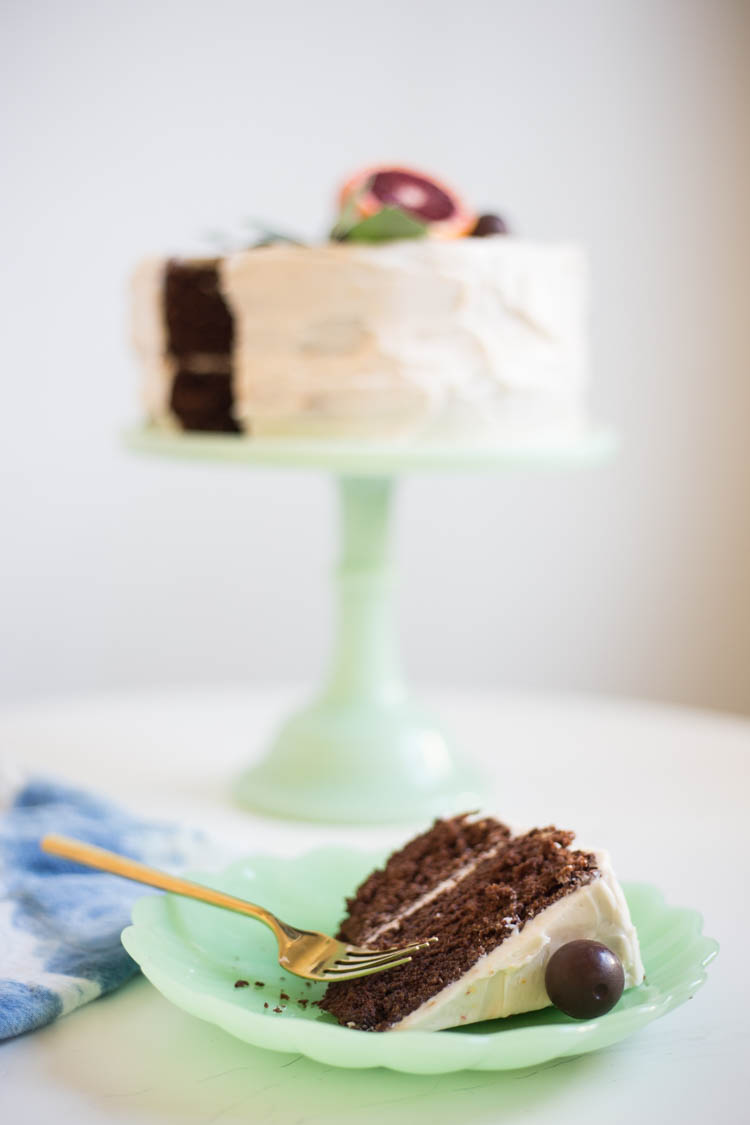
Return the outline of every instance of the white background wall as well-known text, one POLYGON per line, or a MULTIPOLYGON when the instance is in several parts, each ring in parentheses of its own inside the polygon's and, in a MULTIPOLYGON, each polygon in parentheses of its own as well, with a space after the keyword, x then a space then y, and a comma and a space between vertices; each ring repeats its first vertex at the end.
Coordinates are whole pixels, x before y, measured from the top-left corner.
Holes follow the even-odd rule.
POLYGON ((750 5, 740 0, 567 0, 358 3, 354 0, 128 3, 5 0, 2 6, 2 333, 1 692, 6 700, 131 686, 313 677, 325 655, 329 610, 325 572, 333 553, 333 492, 323 476, 151 462, 125 454, 117 430, 136 416, 136 371, 125 333, 127 272, 143 253, 192 246, 200 232, 255 214, 312 236, 327 228, 335 182, 362 163, 395 158, 441 173, 478 206, 501 209, 519 234, 579 239, 589 248, 594 282, 592 321, 595 411, 620 427, 624 449, 614 465, 588 473, 408 479, 401 491, 397 522, 401 626, 408 667, 419 681, 625 693, 750 712, 750 266, 750 5))

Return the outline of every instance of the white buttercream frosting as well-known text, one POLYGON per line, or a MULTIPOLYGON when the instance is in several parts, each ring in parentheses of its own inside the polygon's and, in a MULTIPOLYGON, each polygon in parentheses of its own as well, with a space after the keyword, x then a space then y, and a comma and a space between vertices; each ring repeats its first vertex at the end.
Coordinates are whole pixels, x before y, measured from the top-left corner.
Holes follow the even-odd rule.
POLYGON ((636 930, 631 920, 627 904, 606 852, 596 850, 597 877, 549 906, 478 961, 463 975, 394 1025, 390 1030, 418 1029, 437 1030, 483 1020, 499 1018, 550 1006, 544 982, 547 961, 560 946, 571 940, 583 939, 599 941, 612 950, 622 962, 626 989, 641 983, 644 973, 636 930))
POLYGON ((571 245, 543 245, 505 237, 483 239, 407 240, 373 246, 327 244, 316 248, 278 245, 231 255, 220 264, 221 286, 235 317, 235 414, 254 432, 411 432, 458 424, 460 428, 508 423, 515 429, 538 421, 545 426, 580 421, 586 381, 586 270, 582 251, 571 245))
MULTIPOLYGON (((485 437, 501 432, 504 438, 577 432, 585 422, 586 354, 586 264, 581 250, 571 245, 544 245, 504 236, 484 239, 406 240, 372 246, 334 243, 310 247, 281 244, 235 253, 219 261, 219 286, 234 318, 233 386, 235 418, 253 434, 485 437)), ((154 258, 140 265, 133 282, 134 339, 145 371, 145 407, 152 420, 175 424, 168 403, 176 368, 168 349, 163 292, 166 260, 154 258)), ((215 357, 183 357, 182 365, 202 372, 215 357)))

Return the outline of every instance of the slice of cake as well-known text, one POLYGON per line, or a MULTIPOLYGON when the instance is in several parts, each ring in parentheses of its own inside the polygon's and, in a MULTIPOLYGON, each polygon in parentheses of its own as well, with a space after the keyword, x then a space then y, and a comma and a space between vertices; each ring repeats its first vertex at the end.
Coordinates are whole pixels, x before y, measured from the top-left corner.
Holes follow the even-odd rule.
POLYGON ((371 873, 347 904, 348 912, 338 936, 347 942, 380 949, 436 936, 438 941, 403 965, 384 973, 329 985, 320 1005, 348 1027, 377 1031, 408 1029, 438 1030, 539 1009, 551 1004, 545 985, 545 970, 550 957, 566 943, 582 939, 601 943, 614 953, 622 965, 625 989, 639 984, 644 979, 638 941, 625 898, 605 852, 571 849, 574 833, 548 827, 515 835, 496 819, 464 815, 440 821, 391 856, 384 868, 371 873))
POLYGON ((343 187, 340 216, 330 238, 312 246, 276 239, 215 257, 150 259, 137 268, 133 284, 134 337, 144 374, 144 407, 151 423, 174 430, 240 431, 253 435, 321 437, 340 436, 531 437, 575 435, 584 424, 587 377, 587 273, 584 253, 575 245, 538 243, 508 235, 500 218, 486 215, 479 221, 435 181, 403 169, 370 169, 343 187))

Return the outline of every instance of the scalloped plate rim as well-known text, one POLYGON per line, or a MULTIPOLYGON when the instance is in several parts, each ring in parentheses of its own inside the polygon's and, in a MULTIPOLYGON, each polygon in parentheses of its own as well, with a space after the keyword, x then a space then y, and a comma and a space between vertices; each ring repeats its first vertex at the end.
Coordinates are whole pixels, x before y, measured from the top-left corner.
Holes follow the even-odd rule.
MULTIPOLYGON (((177 935, 164 909, 169 896, 147 894, 134 903, 131 925, 122 932, 123 945, 156 989, 176 1006, 250 1044, 279 1052, 295 1052, 348 1069, 383 1066, 412 1073, 443 1073, 464 1069, 515 1069, 574 1054, 597 1050, 621 1040, 688 1000, 705 981, 707 967, 719 951, 718 942, 702 933, 703 916, 693 908, 668 905, 660 888, 645 882, 623 883, 627 898, 643 894, 651 900, 648 908, 679 913, 694 926, 695 961, 689 975, 647 1002, 588 1021, 495 1029, 489 1032, 448 1030, 438 1032, 413 1030, 394 1035, 373 1033, 295 1017, 291 1010, 283 1021, 269 1022, 269 1014, 243 1009, 196 983, 188 986, 157 957, 149 956, 148 937, 157 922, 167 922, 160 932, 184 946, 186 941, 177 935), (436 1047, 436 1037, 441 1044, 439 1055, 452 1048, 458 1057, 454 1065, 421 1066, 415 1056, 436 1047), (367 1049, 355 1052, 355 1061, 338 1059, 333 1052, 337 1046, 356 1044, 367 1049), (507 1055, 509 1046, 528 1049, 528 1060, 507 1062, 497 1051, 507 1055), (394 1039, 401 1045, 398 1060, 382 1058, 393 1053, 394 1039), (210 1005, 212 1012, 199 1011, 210 1005), (309 1046, 298 1040, 311 1039, 309 1046), (536 1040, 540 1050, 532 1051, 536 1040)), ((204 882, 223 881, 244 873, 255 863, 286 866, 335 856, 338 848, 324 846, 290 858, 263 852, 247 855, 214 872, 192 871, 188 877, 204 882)), ((382 861, 387 852, 349 849, 347 854, 361 856, 363 873, 382 861)))

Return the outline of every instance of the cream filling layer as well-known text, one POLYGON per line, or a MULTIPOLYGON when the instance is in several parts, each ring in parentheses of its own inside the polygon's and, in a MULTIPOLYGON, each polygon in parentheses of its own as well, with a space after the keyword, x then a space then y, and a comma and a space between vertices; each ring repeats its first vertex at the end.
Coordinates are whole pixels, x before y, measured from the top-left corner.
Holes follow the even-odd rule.
POLYGON ((628 906, 606 851, 594 851, 599 877, 554 903, 480 959, 463 975, 395 1024, 388 1030, 439 1030, 477 1021, 505 1017, 546 1007, 550 1004, 544 982, 545 969, 550 956, 565 942, 582 938, 602 942, 620 958, 625 974, 625 989, 641 983, 644 975, 637 934, 630 917, 628 906))
POLYGON ((371 930, 365 932, 361 938, 361 944, 367 946, 384 934, 398 926, 402 921, 415 913, 446 892, 453 889, 468 876, 474 872, 478 864, 496 855, 502 848, 507 847, 508 841, 504 840, 480 854, 469 863, 457 869, 449 876, 414 901, 386 922, 371 930))

